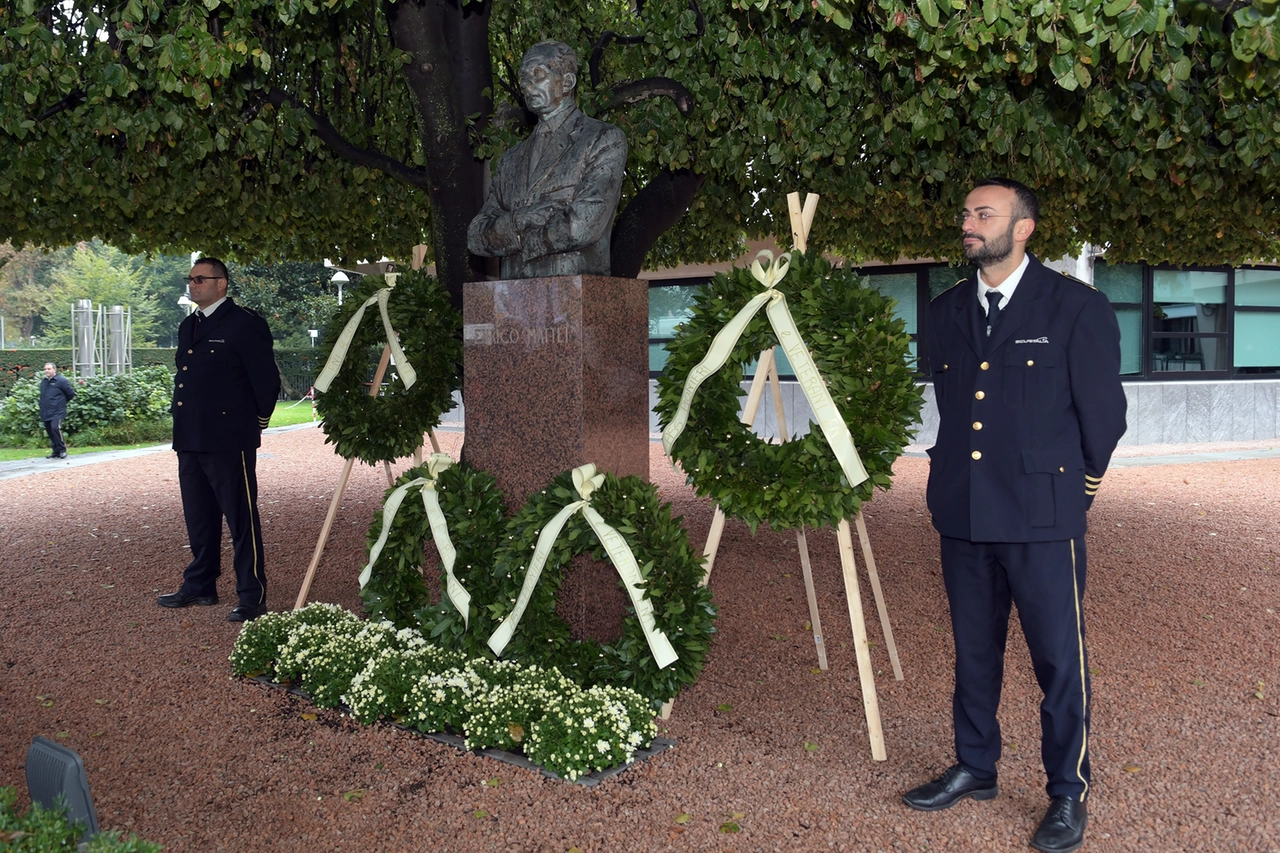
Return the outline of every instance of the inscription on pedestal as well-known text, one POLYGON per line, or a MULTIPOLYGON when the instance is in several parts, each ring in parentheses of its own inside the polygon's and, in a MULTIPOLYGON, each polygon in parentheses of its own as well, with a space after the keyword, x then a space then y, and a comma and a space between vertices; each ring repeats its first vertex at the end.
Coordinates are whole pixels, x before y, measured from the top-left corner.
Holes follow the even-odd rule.
POLYGON ((468 462, 494 474, 512 509, 559 473, 588 462, 615 474, 648 477, 648 289, 644 281, 591 276, 563 276, 498 282, 471 282, 464 287, 464 397, 466 404, 466 450, 468 462))

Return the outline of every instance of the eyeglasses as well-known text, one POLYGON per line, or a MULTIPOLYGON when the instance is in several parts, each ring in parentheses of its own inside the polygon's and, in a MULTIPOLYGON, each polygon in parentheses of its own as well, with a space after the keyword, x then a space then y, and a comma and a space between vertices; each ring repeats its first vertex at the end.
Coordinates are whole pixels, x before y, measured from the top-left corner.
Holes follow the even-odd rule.
POLYGON ((1013 215, 996 214, 988 211, 983 211, 973 212, 963 211, 955 215, 955 223, 961 225, 972 219, 982 223, 986 222, 993 218, 1009 218, 1013 215))
POLYGON ((202 285, 207 281, 215 281, 220 280, 223 276, 208 276, 199 275, 195 276, 187 276, 186 281, 190 284, 202 285))

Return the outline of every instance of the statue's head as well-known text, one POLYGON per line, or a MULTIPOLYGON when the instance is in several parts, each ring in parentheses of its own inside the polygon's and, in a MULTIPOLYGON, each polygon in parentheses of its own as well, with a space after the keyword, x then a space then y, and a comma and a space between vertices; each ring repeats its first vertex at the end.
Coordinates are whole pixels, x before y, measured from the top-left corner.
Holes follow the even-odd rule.
POLYGON ((561 42, 548 40, 540 42, 529 48, 523 56, 520 72, 520 83, 527 107, 542 119, 558 111, 565 102, 572 100, 572 92, 576 85, 578 66, 577 57, 572 48, 561 42))

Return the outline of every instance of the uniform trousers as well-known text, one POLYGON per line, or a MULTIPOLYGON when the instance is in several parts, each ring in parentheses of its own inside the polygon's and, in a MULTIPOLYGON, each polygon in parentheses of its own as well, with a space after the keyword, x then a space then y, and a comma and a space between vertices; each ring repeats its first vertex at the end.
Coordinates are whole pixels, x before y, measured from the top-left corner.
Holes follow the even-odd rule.
POLYGON ((1046 788, 1049 797, 1070 796, 1083 802, 1088 793, 1090 776, 1088 745, 1090 713, 1090 689, 1082 602, 1085 589, 1086 563, 1083 539, 1030 543, 977 543, 942 536, 941 561, 951 612, 956 651, 953 715, 957 761, 979 779, 994 780, 1003 742, 997 717, 1004 671, 1004 658, 1011 604, 1017 605, 1019 619, 1029 649, 1035 675, 1044 696, 1040 709, 1042 734, 1041 753, 1048 780, 1046 788))
POLYGON ((51 451, 52 455, 60 457, 66 453, 66 447, 63 438, 61 428, 63 417, 59 416, 43 422, 49 439, 51 444, 51 451))
POLYGON ((181 593, 194 596, 212 596, 216 594, 216 582, 221 572, 222 518, 226 519, 233 543, 237 593, 240 604, 254 605, 265 604, 264 554, 259 513, 257 507, 256 454, 254 450, 222 452, 178 451, 179 482, 186 525, 193 558, 184 572, 181 593))

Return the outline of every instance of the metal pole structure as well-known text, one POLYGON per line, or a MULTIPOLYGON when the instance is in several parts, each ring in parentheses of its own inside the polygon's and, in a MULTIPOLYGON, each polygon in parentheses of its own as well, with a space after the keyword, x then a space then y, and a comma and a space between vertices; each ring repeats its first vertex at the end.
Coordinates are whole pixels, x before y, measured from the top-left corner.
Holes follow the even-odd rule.
POLYGON ((104 361, 104 370, 111 375, 117 375, 126 371, 125 343, 125 309, 119 305, 110 306, 107 316, 106 357, 104 361))
POLYGON ((72 313, 73 366, 76 376, 80 378, 89 378, 96 374, 96 336, 92 300, 80 299, 75 302, 72 313))

